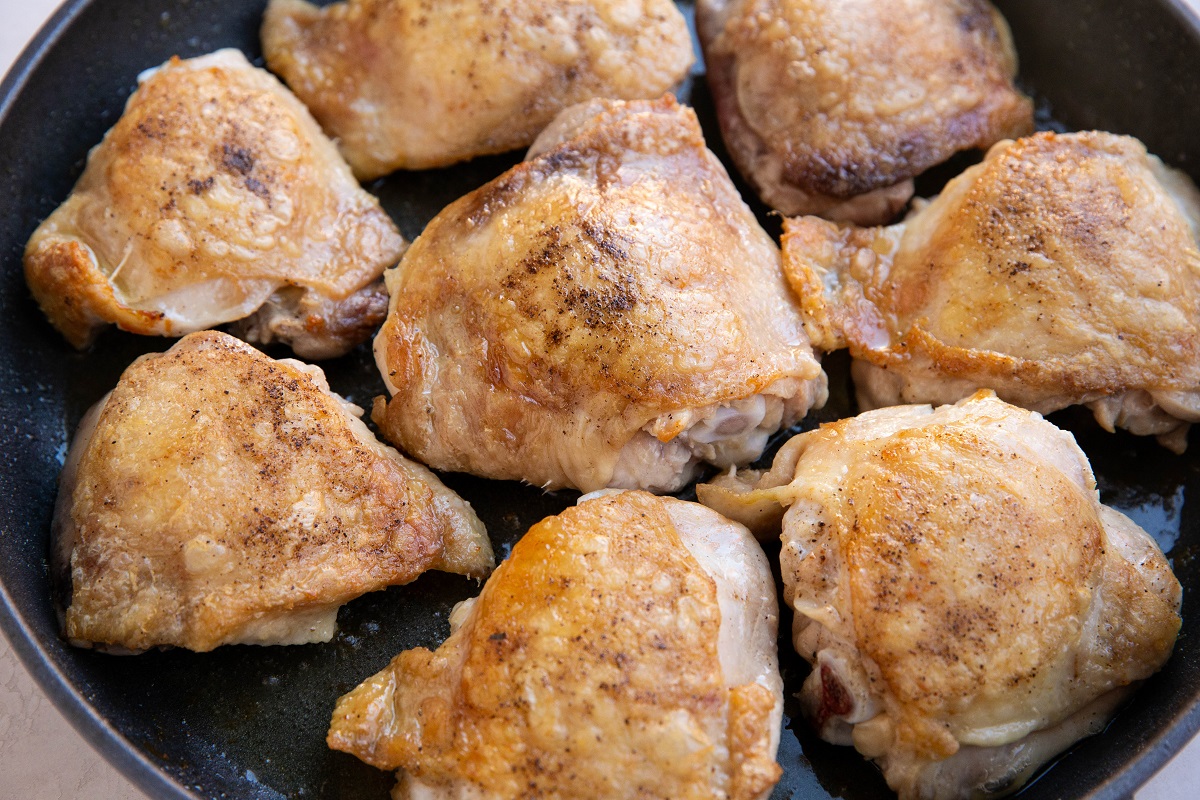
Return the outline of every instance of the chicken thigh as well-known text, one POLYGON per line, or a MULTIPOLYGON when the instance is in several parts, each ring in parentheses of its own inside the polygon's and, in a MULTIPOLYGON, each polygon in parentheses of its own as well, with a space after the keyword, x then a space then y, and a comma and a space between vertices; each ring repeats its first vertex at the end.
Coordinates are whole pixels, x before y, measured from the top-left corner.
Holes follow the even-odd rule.
POLYGON ((952 402, 982 387, 994 389, 1005 400, 1044 413, 1075 404, 1088 404, 1102 426, 1157 436, 1166 447, 1182 452, 1189 424, 1200 420, 1200 253, 1193 227, 1200 219, 1200 199, 1187 177, 1169 170, 1133 138, 1092 132, 1064 135, 1048 133, 995 145, 984 161, 949 183, 939 197, 896 227, 867 229, 837 226, 812 217, 785 223, 784 266, 804 303, 810 335, 825 351, 849 345, 860 406, 867 409, 903 402, 952 402))
POLYGON ((961 150, 986 147, 1004 138, 1033 132, 1032 103, 1013 87, 1017 59, 1005 21, 987 0, 697 0, 697 22, 721 130, 734 162, 766 203, 786 214, 813 214, 865 224, 885 223, 907 202, 913 191, 912 178, 961 150))
POLYGON ((904 406, 869 412, 793 438, 781 451, 770 473, 705 489, 702 498, 735 517, 750 516, 769 503, 784 507, 781 561, 786 600, 794 609, 794 646, 814 667, 800 694, 807 715, 825 740, 852 746, 881 765, 888 783, 905 800, 937 800, 1002 795, 1018 789, 1041 765, 1081 737, 1101 731, 1135 684, 1157 671, 1170 655, 1178 631, 1181 588, 1153 539, 1126 516, 1100 503, 1091 469, 1072 437, 1039 417, 982 391, 950 407, 904 406))
POLYGON ((386 313, 386 293, 379 278, 399 257, 406 243, 377 201, 356 183, 344 161, 303 106, 271 75, 250 65, 239 51, 223 50, 197 59, 174 60, 143 75, 121 118, 89 156, 86 168, 69 198, 34 232, 25 252, 25 273, 31 290, 47 316, 75 347, 85 347, 110 322, 134 333, 175 336, 241 319, 239 333, 256 342, 285 341, 300 355, 316 359, 340 355, 368 338, 386 313))
POLYGON ((656 102, 595 101, 568 110, 540 137, 524 163, 451 205, 432 221, 387 280, 392 306, 375 343, 377 359, 392 399, 376 401, 375 419, 387 437, 434 468, 590 491, 610 486, 672 492, 688 483, 704 460, 724 466, 746 463, 761 454, 769 435, 825 401, 826 383, 780 269, 778 249, 745 206, 716 158, 706 148, 694 114, 668 97, 656 102))
POLYGON ((670 0, 588 0, 584 2, 524 2, 520 0, 350 0, 320 8, 303 0, 270 0, 261 33, 268 63, 312 110, 360 177, 367 179, 399 169, 425 169, 528 146, 562 108, 596 97, 631 99, 656 97, 682 80, 694 58, 686 20, 670 0))
POLYGON ((328 739, 332 748, 349 752, 380 768, 400 770, 395 800, 515 800, 522 798, 685 800, 766 798, 782 771, 774 761, 781 728, 782 683, 777 667, 775 586, 766 558, 745 529, 696 504, 635 492, 613 492, 594 498, 530 528, 476 598, 459 605, 451 616, 452 635, 435 651, 410 649, 337 703, 328 739))
POLYGON ((136 651, 171 645, 203 652, 223 644, 292 644, 327 641, 334 631, 338 607, 361 594, 408 582, 430 568, 482 577, 492 568, 493 556, 484 528, 469 506, 426 469, 378 442, 357 416, 363 412, 330 392, 320 369, 289 360, 275 361, 225 333, 207 332, 188 335, 164 354, 145 355, 126 370, 115 389, 88 413, 73 443, 62 475, 53 528, 56 572, 66 595, 65 634, 73 643, 136 651))

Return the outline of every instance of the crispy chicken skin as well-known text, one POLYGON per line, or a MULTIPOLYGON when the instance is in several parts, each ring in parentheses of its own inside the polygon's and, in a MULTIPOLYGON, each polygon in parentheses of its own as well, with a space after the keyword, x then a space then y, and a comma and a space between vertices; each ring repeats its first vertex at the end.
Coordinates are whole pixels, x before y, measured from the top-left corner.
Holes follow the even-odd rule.
POLYGON ((528 146, 562 108, 596 97, 628 99, 656 97, 681 81, 693 61, 691 39, 684 19, 671 0, 590 0, 586 2, 525 2, 521 0, 350 0, 320 8, 302 0, 270 0, 261 33, 268 63, 312 110, 360 177, 367 179, 399 169, 426 169, 528 146))
POLYGON ((766 203, 786 214, 810 214, 867 224, 884 224, 902 207, 913 193, 912 178, 961 150, 987 147, 999 140, 1033 132, 1032 102, 1015 89, 1016 57, 1005 20, 987 0, 697 0, 697 22, 722 134, 736 165, 766 203))
POLYGON ((939 197, 895 227, 866 229, 840 227, 812 217, 786 221, 784 240, 785 270, 803 301, 810 335, 821 350, 849 346, 860 406, 867 409, 903 402, 953 402, 980 387, 993 388, 1003 399, 1045 414, 1072 404, 1088 404, 1102 426, 1154 436, 1177 453, 1185 448, 1188 424, 1200 420, 1200 253, 1192 226, 1200 217, 1196 189, 1185 176, 1167 169, 1133 138, 1093 132, 1064 135, 1048 133, 995 145, 984 161, 949 183, 939 197))
POLYGON ((361 411, 330 392, 320 369, 288 359, 276 362, 226 333, 204 332, 188 335, 164 354, 145 355, 126 370, 115 389, 89 413, 72 445, 61 480, 53 527, 55 569, 68 592, 64 634, 76 645, 94 643, 131 651, 170 645, 204 652, 223 644, 293 644, 328 640, 334 631, 337 608, 360 594, 411 581, 429 568, 482 577, 493 567, 493 555, 484 528, 469 506, 426 469, 378 442, 357 416, 361 411))
POLYGON ((774 760, 782 720, 782 682, 777 669, 775 587, 766 558, 745 529, 696 504, 635 492, 617 492, 594 498, 530 528, 476 598, 458 606, 451 617, 452 635, 435 651, 410 649, 338 702, 327 742, 380 768, 400 770, 395 800, 470 800, 657 798, 676 800, 766 798, 782 772, 774 760))
POLYGON ((556 488, 570 485, 588 492, 609 486, 674 491, 688 483, 704 460, 724 466, 751 461, 761 453, 769 435, 825 401, 826 384, 781 271, 778 249, 758 224, 705 144, 693 112, 668 97, 658 101, 596 101, 569 109, 541 136, 525 162, 443 210, 386 278, 392 301, 388 317, 375 342, 376 358, 393 398, 376 400, 375 420, 389 439, 432 467, 556 488))
POLYGON ((225 50, 190 60, 175 59, 143 75, 121 118, 92 152, 72 195, 33 233, 25 253, 25 276, 41 308, 72 345, 83 348, 110 322, 133 333, 174 336, 243 319, 242 332, 259 342, 284 341, 305 358, 324 358, 342 354, 369 337, 386 313, 386 295, 379 281, 384 269, 396 263, 406 243, 376 200, 356 183, 345 163, 301 103, 271 75, 250 65, 239 51, 225 50))
POLYGON ((1044 763, 1079 738, 1100 731, 1134 685, 1163 666, 1178 634, 1181 589, 1153 539, 1127 517, 1100 503, 1091 469, 1071 435, 983 390, 951 407, 903 406, 869 412, 794 438, 782 450, 769 474, 728 477, 701 492, 701 499, 728 514, 754 523, 766 506, 784 507, 781 560, 786 600, 794 609, 794 647, 815 667, 800 693, 805 711, 825 740, 852 745, 882 766, 888 783, 905 800, 941 800, 1002 795, 1016 790, 1044 763))

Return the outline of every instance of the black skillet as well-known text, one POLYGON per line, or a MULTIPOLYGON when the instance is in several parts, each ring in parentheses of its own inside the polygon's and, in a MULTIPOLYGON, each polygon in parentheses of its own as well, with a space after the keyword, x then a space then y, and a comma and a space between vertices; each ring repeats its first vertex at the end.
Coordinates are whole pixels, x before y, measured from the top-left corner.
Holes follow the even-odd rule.
MULTIPOLYGON (((174 55, 193 56, 231 45, 256 58, 263 0, 70 0, 48 23, 0 86, 0 163, 6 187, 0 198, 0 505, 0 624, 35 677, 84 736, 153 798, 386 798, 393 778, 323 746, 333 701, 406 647, 434 646, 448 634, 447 615, 453 603, 476 592, 472 582, 430 573, 413 584, 362 598, 343 609, 333 643, 298 647, 227 647, 205 655, 176 651, 121 658, 73 649, 59 638, 46 562, 49 520, 68 434, 88 406, 114 385, 121 371, 141 352, 165 349, 169 341, 108 332, 90 353, 76 353, 49 327, 33 304, 22 277, 21 251, 32 230, 68 193, 87 155, 118 116, 139 72, 174 55)), ((1200 180, 1200 21, 1180 0, 1013 0, 999 3, 1012 25, 1021 59, 1023 83, 1044 101, 1045 125, 1053 118, 1068 128, 1100 128, 1139 136, 1156 153, 1200 180)), ((1132 515, 1165 543, 1184 588, 1183 629, 1172 660, 1141 690, 1105 733, 1082 742, 1023 793, 1024 798, 1126 798, 1200 728, 1200 613, 1193 598, 1200 587, 1200 514, 1191 498, 1200 496, 1200 440, 1186 457, 1175 457, 1148 441, 1100 432, 1084 414, 1064 413, 1053 420, 1075 432, 1099 474, 1103 498, 1132 515)), ((879 773, 849 750, 820 743, 799 723, 787 722, 778 758, 786 772, 773 798, 890 798, 879 773)), ((451 170, 395 175, 370 186, 411 239, 442 206, 505 170, 518 155, 483 159, 451 170)), ((446 481, 473 502, 503 556, 529 524, 574 502, 574 493, 545 494, 529 487, 450 475, 446 481)), ((345 359, 326 365, 333 387, 364 405, 383 390, 365 347, 345 359)), ((845 359, 828 359, 834 396, 819 420, 855 413, 847 398, 845 359)), ((782 663, 790 700, 807 670, 782 639, 782 663)), ((710 100, 701 80, 689 94, 719 154, 710 100)), ((967 162, 962 158, 921 182, 927 195, 967 162)), ((770 231, 779 224, 758 210, 770 231)))

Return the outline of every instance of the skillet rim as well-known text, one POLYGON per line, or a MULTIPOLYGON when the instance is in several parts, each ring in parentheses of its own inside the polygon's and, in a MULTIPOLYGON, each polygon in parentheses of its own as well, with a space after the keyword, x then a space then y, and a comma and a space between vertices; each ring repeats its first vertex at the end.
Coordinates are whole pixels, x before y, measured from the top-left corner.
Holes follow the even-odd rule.
MULTIPOLYGON (((102 716, 52 661, 30 625, 25 620, 4 583, 0 579, 0 629, 24 667, 80 736, 147 796, 167 800, 200 800, 204 797, 184 787, 139 750, 102 716)), ((1145 744, 1144 750, 1117 773, 1080 796, 1078 800, 1127 800, 1200 732, 1200 694, 1188 708, 1181 709, 1163 731, 1145 744)), ((42 25, 0 81, 0 124, 1 128, 44 57, 90 5, 106 0, 66 0, 42 25)), ((1175 17, 1180 26, 1200 42, 1200 4, 1194 8, 1187 0, 1155 0, 1175 17)))

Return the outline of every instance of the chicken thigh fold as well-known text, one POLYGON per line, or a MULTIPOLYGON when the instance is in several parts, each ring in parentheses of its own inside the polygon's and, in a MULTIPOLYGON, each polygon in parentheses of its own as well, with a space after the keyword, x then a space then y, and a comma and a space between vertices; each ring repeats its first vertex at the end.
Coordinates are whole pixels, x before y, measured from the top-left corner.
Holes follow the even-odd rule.
POLYGON ((1200 196, 1187 177, 1164 166, 1135 139, 1103 132, 1048 134, 997 144, 982 162, 950 182, 939 196, 898 225, 885 228, 839 226, 811 217, 787 220, 784 238, 784 267, 804 306, 809 333, 820 350, 849 346, 860 407, 869 409, 902 402, 952 402, 987 387, 1008 401, 1045 414, 1072 404, 1088 404, 1102 427, 1155 436, 1171 450, 1183 451, 1189 424, 1200 420, 1200 253, 1195 232, 1200 221, 1200 196))
POLYGON ((657 97, 682 80, 693 61, 691 39, 684 18, 671 0, 587 0, 580 2, 505 0, 349 0, 320 8, 304 0, 270 0, 261 33, 267 62, 311 109, 360 177, 368 179, 399 169, 427 169, 530 145, 538 134, 564 107, 598 97, 629 99, 657 97))
POLYGON ((723 466, 748 463, 762 453, 768 436, 824 403, 827 386, 780 268, 778 249, 758 224, 715 157, 707 150, 694 113, 668 97, 656 102, 596 101, 566 110, 538 140, 525 162, 441 211, 386 278, 392 301, 388 317, 375 342, 376 358, 392 398, 377 400, 374 418, 388 438, 434 468, 590 491, 610 486, 674 492, 691 480, 705 461, 723 466))
POLYGON ((376 199, 360 188, 335 148, 300 102, 270 74, 251 65, 239 51, 226 49, 198 58, 171 61, 143 74, 119 121, 89 155, 85 170, 68 199, 33 233, 25 253, 25 275, 38 304, 73 346, 84 348, 109 323, 138 334, 175 336, 240 320, 239 335, 257 342, 283 341, 308 359, 341 355, 369 337, 386 313, 386 294, 379 277, 400 258, 405 242, 376 199))
POLYGON ((806 714, 825 740, 851 746, 879 763, 890 786, 905 800, 950 800, 999 796, 1017 790, 1041 765, 1081 737, 1101 731, 1134 686, 1165 664, 1179 630, 1180 586, 1154 540, 1126 516, 1100 503, 1089 463, 1072 438, 1036 414, 1005 403, 985 390, 950 407, 902 406, 868 412, 796 437, 786 444, 769 473, 728 476, 698 491, 702 500, 732 517, 760 525, 773 508, 776 530, 783 507, 781 564, 787 601, 794 610, 794 647, 814 667, 800 694, 806 714))
POLYGON ((326 641, 333 635, 338 607, 361 594, 410 581, 432 568, 483 578, 493 566, 492 546, 473 510, 426 469, 378 442, 357 415, 363 412, 331 392, 320 369, 291 360, 275 361, 222 332, 204 332, 188 335, 166 353, 143 356, 126 370, 115 389, 89 412, 72 444, 62 476, 53 525, 55 570, 65 595, 65 635, 74 643, 131 651, 171 645, 204 652, 223 644, 291 644, 326 641))
POLYGON ((396 800, 472 800, 658 798, 664 800, 765 799, 782 772, 774 760, 782 721, 782 683, 777 667, 775 586, 765 556, 746 529, 699 505, 639 492, 607 492, 530 528, 476 598, 459 605, 451 616, 452 635, 434 652, 421 648, 400 653, 388 667, 339 700, 329 734, 329 746, 352 753, 381 769, 400 769, 396 800))

